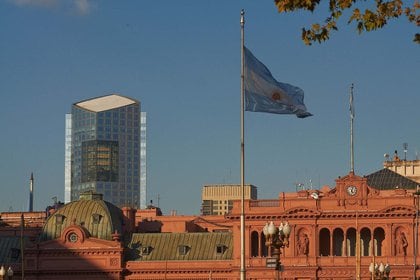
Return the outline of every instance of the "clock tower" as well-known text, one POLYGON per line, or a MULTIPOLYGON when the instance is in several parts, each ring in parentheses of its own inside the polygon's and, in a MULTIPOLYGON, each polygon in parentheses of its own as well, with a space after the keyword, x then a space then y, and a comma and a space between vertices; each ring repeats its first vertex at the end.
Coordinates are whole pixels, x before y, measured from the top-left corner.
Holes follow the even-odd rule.
POLYGON ((338 206, 343 206, 347 208, 352 208, 358 206, 367 206, 367 201, 369 190, 367 183, 367 178, 361 177, 356 175, 351 171, 349 174, 343 177, 339 177, 336 181, 336 192, 337 202, 338 206))

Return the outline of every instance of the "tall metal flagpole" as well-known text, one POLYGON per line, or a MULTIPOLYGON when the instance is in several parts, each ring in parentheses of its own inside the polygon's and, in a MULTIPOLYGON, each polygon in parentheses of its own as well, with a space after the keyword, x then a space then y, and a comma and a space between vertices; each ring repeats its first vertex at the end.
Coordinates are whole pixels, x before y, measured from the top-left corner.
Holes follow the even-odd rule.
POLYGON ((241 108, 240 112, 241 126, 241 161, 240 165, 241 173, 241 213, 240 220, 241 224, 240 228, 241 232, 241 249, 240 280, 246 280, 245 255, 245 224, 244 197, 245 193, 244 188, 244 180, 245 176, 244 175, 244 26, 245 22, 244 17, 245 12, 242 8, 241 13, 240 23, 241 27, 241 108))
MULTIPOLYGON (((354 173, 354 150, 353 129, 354 114, 353 95, 353 91, 354 85, 352 82, 350 90, 350 101, 349 99, 350 107, 350 171, 353 175, 354 173)), ((360 244, 360 236, 358 224, 358 211, 356 208, 356 248, 355 252, 356 256, 356 280, 360 280, 360 262, 361 260, 360 255, 361 251, 360 244)))
POLYGON ((351 168, 350 172, 354 174, 354 149, 353 130, 354 111, 353 102, 353 90, 354 86, 352 82, 350 92, 350 137, 351 147, 350 164, 351 168))
POLYGON ((415 200, 414 201, 416 205, 415 210, 416 208, 415 223, 415 230, 414 249, 414 253, 413 255, 414 259, 414 263, 413 268, 414 266, 413 275, 413 279, 416 279, 417 262, 418 250, 418 238, 419 228, 418 230, 419 224, 419 220, 418 222, 419 216, 419 193, 420 195, 419 185, 417 185, 416 190, 415 194, 414 192, 415 198, 415 200))
POLYGON ((20 244, 21 266, 21 279, 24 280, 25 276, 25 267, 24 262, 25 264, 24 253, 24 219, 24 215, 22 212, 21 216, 21 220, 20 239, 20 244))

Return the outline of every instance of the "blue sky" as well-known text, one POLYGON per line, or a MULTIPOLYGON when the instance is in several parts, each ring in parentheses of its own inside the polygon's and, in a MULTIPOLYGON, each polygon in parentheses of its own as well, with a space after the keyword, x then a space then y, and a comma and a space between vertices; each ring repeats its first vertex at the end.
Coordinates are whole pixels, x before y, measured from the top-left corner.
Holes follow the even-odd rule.
POLYGON ((347 26, 344 18, 340 23, 340 31, 332 35, 330 41, 308 47, 300 39, 300 29, 323 17, 302 12, 291 14, 278 14, 272 1, 196 1, 2 0, 0 4, 0 89, 2 104, 0 112, 1 137, 0 144, 0 211, 27 211, 30 173, 35 172, 35 210, 42 210, 52 202, 52 196, 64 200, 64 117, 74 102, 116 92, 142 101, 142 110, 148 112, 148 199, 159 205, 166 214, 175 209, 180 214, 198 214, 200 210, 201 188, 204 184, 239 183, 240 135, 239 117, 240 105, 240 10, 245 8, 245 39, 247 47, 267 66, 278 80, 300 86, 305 92, 305 104, 314 117, 299 120, 296 116, 245 112, 246 182, 258 186, 259 198, 277 198, 281 191, 295 191, 295 183, 333 186, 336 178, 349 173, 349 90, 351 82, 355 84, 355 172, 360 175, 367 175, 382 168, 383 155, 397 150, 402 154, 402 143, 408 142, 408 159, 414 159, 420 151, 420 65, 419 46, 412 42, 413 34, 419 30, 403 18, 374 33, 358 35, 354 25, 347 26))

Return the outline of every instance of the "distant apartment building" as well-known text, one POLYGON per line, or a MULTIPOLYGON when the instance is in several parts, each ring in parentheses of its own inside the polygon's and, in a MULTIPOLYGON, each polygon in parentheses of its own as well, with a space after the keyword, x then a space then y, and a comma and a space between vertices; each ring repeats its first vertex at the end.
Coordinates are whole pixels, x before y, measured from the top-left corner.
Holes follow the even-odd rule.
POLYGON ((408 178, 420 184, 420 160, 416 159, 417 160, 411 160, 401 159, 398 155, 397 151, 396 150, 393 157, 391 160, 387 154, 385 155, 386 159, 386 160, 383 165, 385 169, 386 168, 392 171, 408 178))
POLYGON ((134 99, 115 94, 111 94, 78 102, 72 105, 71 114, 66 114, 65 151, 65 203, 78 200, 80 193, 91 190, 103 194, 105 200, 119 206, 129 206, 143 209, 146 205, 146 114, 140 110, 140 102, 134 99))
MULTIPOLYGON (((241 200, 241 185, 237 184, 216 184, 214 185, 207 185, 203 186, 202 193, 202 215, 225 215, 232 209, 234 200, 241 200)), ((244 199, 257 199, 257 187, 253 185, 244 185, 244 199)))

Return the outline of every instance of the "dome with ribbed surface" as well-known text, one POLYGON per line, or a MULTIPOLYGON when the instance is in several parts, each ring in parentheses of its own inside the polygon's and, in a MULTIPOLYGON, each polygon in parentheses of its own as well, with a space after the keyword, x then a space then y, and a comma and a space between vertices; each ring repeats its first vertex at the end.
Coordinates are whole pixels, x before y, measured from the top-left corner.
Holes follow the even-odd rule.
POLYGON ((84 228, 88 233, 90 237, 108 240, 112 240, 112 234, 116 231, 121 234, 124 219, 121 209, 110 203, 103 200, 101 195, 90 192, 82 194, 80 200, 69 203, 59 209, 46 220, 41 236, 41 241, 51 240, 59 238, 64 230, 69 226, 74 225, 78 225, 84 228))

